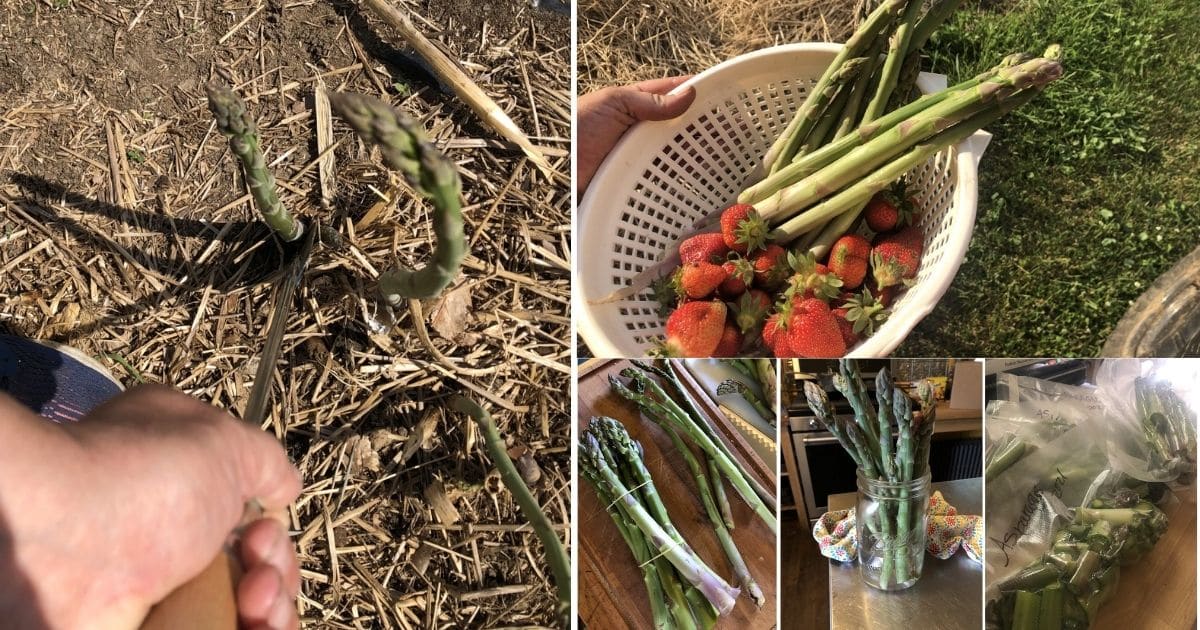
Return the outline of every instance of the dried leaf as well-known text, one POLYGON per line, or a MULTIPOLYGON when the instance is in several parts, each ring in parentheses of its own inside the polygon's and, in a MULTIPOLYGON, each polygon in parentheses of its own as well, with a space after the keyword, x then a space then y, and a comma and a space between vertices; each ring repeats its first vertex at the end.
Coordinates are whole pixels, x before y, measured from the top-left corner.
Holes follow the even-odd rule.
POLYGON ((434 480, 425 490, 423 494, 429 507, 433 510, 438 521, 445 525, 456 524, 460 519, 460 513, 447 495, 441 480, 434 480))
POLYGON ((470 318, 474 283, 462 283, 457 287, 445 293, 437 299, 431 309, 431 326, 441 337, 449 341, 458 342, 470 318))
POLYGON ((381 469, 379 453, 372 447, 371 439, 365 436, 358 435, 350 438, 348 442, 348 448, 350 459, 350 470, 353 472, 364 468, 373 472, 377 472, 381 469))
POLYGON ((414 455, 419 448, 428 449, 427 443, 432 443, 434 432, 437 426, 439 417, 437 410, 430 410, 420 421, 406 441, 403 451, 395 458, 393 462, 403 465, 414 455))

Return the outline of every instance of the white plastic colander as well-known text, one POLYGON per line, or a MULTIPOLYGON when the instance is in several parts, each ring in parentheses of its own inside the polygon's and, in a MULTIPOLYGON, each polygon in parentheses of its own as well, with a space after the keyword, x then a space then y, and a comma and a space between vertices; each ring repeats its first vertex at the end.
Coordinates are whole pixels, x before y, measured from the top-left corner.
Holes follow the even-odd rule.
MULTIPOLYGON (((664 334, 664 320, 649 288, 622 300, 605 299, 633 282, 636 275, 658 262, 699 220, 733 203, 758 170, 761 157, 791 118, 809 90, 840 49, 840 44, 807 43, 778 46, 736 57, 699 74, 680 87, 694 86, 698 96, 684 116, 665 122, 642 122, 630 129, 599 168, 580 204, 577 217, 578 251, 575 294, 578 330, 596 357, 643 357, 664 334)), ((964 142, 942 152, 912 173, 924 206, 918 224, 924 234, 924 251, 915 284, 894 303, 890 318, 875 334, 850 351, 852 357, 886 356, 894 350, 920 320, 930 313, 951 283, 963 259, 973 231, 977 200, 977 164, 991 136, 982 130, 964 142)), ((945 76, 922 73, 917 85, 922 92, 933 92, 946 88, 945 76)))

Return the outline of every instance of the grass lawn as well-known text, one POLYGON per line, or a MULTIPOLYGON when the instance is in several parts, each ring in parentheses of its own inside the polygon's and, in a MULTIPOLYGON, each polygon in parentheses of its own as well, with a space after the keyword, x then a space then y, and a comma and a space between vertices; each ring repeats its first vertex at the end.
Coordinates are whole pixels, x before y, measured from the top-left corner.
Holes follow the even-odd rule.
POLYGON ((995 136, 981 164, 980 201, 974 239, 954 284, 935 310, 898 349, 897 356, 1039 356, 1094 355, 1133 300, 1161 274, 1200 243, 1200 23, 1195 0, 1024 0, 1011 2, 969 1, 927 46, 933 71, 948 74, 952 83, 986 70, 1012 51, 1040 52, 1050 42, 1063 44, 1067 73, 1038 99, 989 129, 995 136))

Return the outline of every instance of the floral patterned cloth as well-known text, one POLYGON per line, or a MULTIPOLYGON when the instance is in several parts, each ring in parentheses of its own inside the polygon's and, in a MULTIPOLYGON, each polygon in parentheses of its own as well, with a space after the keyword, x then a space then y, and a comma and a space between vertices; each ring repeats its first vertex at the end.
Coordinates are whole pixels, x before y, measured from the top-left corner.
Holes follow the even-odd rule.
MULTIPOLYGON (((927 529, 927 551, 939 559, 948 559, 962 547, 971 560, 982 564, 982 540, 983 534, 982 517, 977 515, 959 515, 956 509, 946 501, 940 491, 935 491, 930 499, 929 514, 927 529)), ((857 543, 855 523, 855 509, 832 511, 822 515, 814 526, 812 534, 820 547, 822 555, 840 562, 848 562, 857 557, 857 543)))

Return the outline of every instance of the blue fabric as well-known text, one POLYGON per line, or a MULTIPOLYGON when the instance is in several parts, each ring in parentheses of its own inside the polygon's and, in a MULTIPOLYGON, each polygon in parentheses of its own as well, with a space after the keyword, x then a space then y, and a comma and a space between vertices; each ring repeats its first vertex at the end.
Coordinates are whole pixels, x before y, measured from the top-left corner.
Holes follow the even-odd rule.
POLYGON ((24 338, 0 334, 0 390, 7 393, 36 413, 58 422, 77 421, 97 406, 121 392, 120 386, 96 369, 55 348, 24 338))

